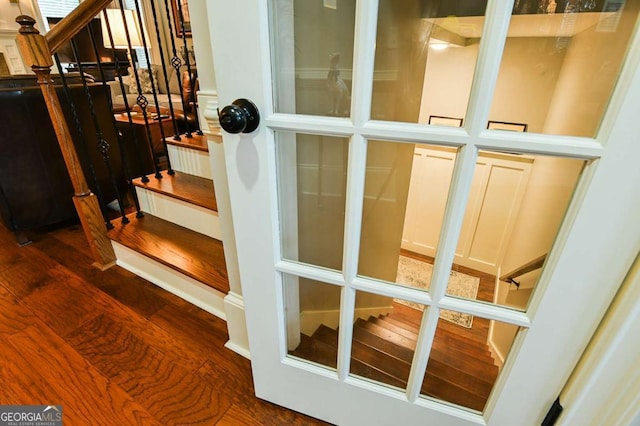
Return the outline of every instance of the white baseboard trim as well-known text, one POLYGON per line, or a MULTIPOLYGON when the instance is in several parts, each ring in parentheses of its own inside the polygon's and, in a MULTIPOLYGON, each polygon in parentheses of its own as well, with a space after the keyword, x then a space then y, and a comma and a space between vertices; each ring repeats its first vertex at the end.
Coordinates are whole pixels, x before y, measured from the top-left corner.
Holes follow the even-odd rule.
POLYGON ((225 306, 224 302, 225 294, 164 265, 112 240, 113 247, 117 258, 116 264, 175 295, 226 321, 225 306))
POLYGON ((250 360, 250 351, 247 349, 241 346, 236 344, 230 340, 223 344, 226 348, 250 360))
POLYGON ((491 338, 489 338, 487 342, 488 347, 491 354, 497 366, 501 369, 504 364, 505 358, 502 354, 497 348, 494 344, 491 338))
POLYGON ((224 346, 250 360, 250 354, 243 299, 242 295, 230 291, 224 298, 224 305, 227 321, 227 325, 229 336, 229 340, 224 346))
MULTIPOLYGON (((339 325, 340 309, 328 310, 306 311, 301 312, 300 325, 301 334, 302 333, 310 337, 319 326, 323 324, 329 327, 336 329, 339 325)), ((355 312, 354 321, 360 318, 366 320, 371 316, 385 315, 393 311, 393 306, 383 306, 381 307, 355 308, 355 312)))

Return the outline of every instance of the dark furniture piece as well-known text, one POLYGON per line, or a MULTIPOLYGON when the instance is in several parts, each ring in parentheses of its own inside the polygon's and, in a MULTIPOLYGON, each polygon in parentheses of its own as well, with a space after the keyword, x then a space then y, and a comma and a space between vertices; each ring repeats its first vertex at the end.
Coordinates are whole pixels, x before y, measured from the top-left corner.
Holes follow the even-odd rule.
MULTIPOLYGON (((8 228, 15 232, 19 243, 28 243, 24 230, 67 221, 77 217, 72 198, 74 193, 40 88, 34 75, 0 77, 0 202, 0 216, 8 228)), ((110 177, 102 157, 97 148, 96 130, 80 77, 67 77, 70 89, 83 130, 83 138, 79 135, 67 98, 59 80, 55 78, 56 87, 86 179, 93 192, 106 204, 117 198, 115 186, 124 189, 126 185, 120 152, 109 102, 109 89, 98 83, 90 83, 89 88, 95 108, 99 126, 104 138, 110 145, 109 154, 114 181, 110 177)))

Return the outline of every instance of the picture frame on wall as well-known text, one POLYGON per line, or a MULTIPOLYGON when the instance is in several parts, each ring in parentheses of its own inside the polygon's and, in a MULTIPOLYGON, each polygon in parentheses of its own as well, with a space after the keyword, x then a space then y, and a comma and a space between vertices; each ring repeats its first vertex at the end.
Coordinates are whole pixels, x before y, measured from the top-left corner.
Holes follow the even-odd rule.
POLYGON ((431 115, 428 122, 429 125, 441 126, 456 127, 462 127, 463 123, 463 118, 456 118, 443 116, 439 116, 431 115))
POLYGON ((184 35, 187 37, 191 37, 191 30, 190 15, 188 7, 188 0, 172 0, 173 13, 176 31, 176 35, 179 37, 183 37, 183 29, 180 23, 180 12, 181 10, 184 20, 184 35))
POLYGON ((528 125, 523 123, 502 122, 498 121, 489 121, 486 129, 493 130, 513 131, 516 132, 527 132, 528 125))

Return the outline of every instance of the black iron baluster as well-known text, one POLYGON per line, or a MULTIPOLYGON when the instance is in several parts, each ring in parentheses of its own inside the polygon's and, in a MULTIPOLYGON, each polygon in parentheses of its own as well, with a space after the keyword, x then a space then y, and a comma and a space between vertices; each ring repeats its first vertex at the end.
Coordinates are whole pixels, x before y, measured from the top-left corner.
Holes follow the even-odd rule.
MULTIPOLYGON (((177 1, 177 6, 180 24, 181 25, 183 45, 185 52, 185 64, 187 67, 188 77, 189 79, 191 103, 193 107, 194 118, 196 123, 197 128, 196 133, 199 135, 204 135, 200 128, 195 95, 195 85, 193 79, 192 71, 189 57, 189 53, 186 34, 186 31, 184 23, 184 17, 182 9, 182 5, 180 1, 177 1)), ((186 110, 185 113, 186 116, 186 110)))
MULTIPOLYGON (((104 135, 101 130, 92 96, 89 89, 84 72, 82 63, 78 60, 78 69, 81 75, 81 79, 88 105, 90 114, 93 122, 97 140, 97 147, 102 157, 110 181, 113 186, 121 213, 122 223, 128 223, 129 221, 124 210, 123 201, 114 176, 109 155, 110 146, 109 142, 105 139, 104 135)), ((72 38, 71 45, 74 55, 77 61, 78 55, 77 44, 72 38)), ((92 31, 87 27, 86 29, 92 38, 92 31)), ((99 56, 96 51, 96 56, 99 63, 99 56)))
MULTIPOLYGON (((157 85, 153 76, 152 67, 148 52, 147 42, 142 19, 142 15, 138 0, 134 0, 138 24, 140 29, 140 33, 146 61, 149 67, 148 70, 149 78, 151 83, 153 96, 156 107, 156 112, 158 119, 158 123, 163 146, 165 151, 167 164, 168 174, 172 175, 174 172, 171 166, 166 140, 166 136, 162 124, 162 120, 157 93, 157 85)), ((158 171, 155 176, 155 177, 159 179, 163 177, 158 171)))
MULTIPOLYGON (((107 229, 113 229, 114 227, 107 213, 101 186, 98 180, 93 163, 88 152, 87 141, 77 111, 68 83, 60 62, 57 52, 54 57, 59 74, 63 89, 71 111, 77 133, 82 143, 80 144, 81 150, 77 153, 85 159, 85 164, 88 164, 89 169, 89 173, 94 184, 95 192, 107 229)), ((73 51, 74 58, 79 65, 77 52, 73 51)), ((81 71, 80 75, 84 78, 81 71)))
MULTIPOLYGON (((128 120, 129 130, 133 136, 134 148, 140 169, 138 170, 144 170, 144 165, 140 149, 140 144, 137 133, 133 124, 130 108, 122 75, 119 71, 120 67, 120 63, 113 47, 115 45, 112 32, 107 13, 103 9, 103 17, 105 21, 109 41, 112 48, 113 58, 117 72, 117 77, 120 89, 123 95, 123 99, 128 120)), ((137 193, 131 179, 133 177, 127 169, 126 175, 131 188, 132 195, 136 211, 136 217, 140 218, 144 216, 141 210, 137 193)), ((128 162, 124 153, 124 144, 121 133, 118 131, 122 159, 124 166, 128 168, 128 162)), ((113 110, 112 100, 110 100, 111 109, 113 110)), ((114 117, 114 126, 118 127, 114 117)), ((147 177, 145 174, 143 180, 147 177)))
MULTIPOLYGON (((155 177, 161 179, 162 177, 159 166, 159 162, 154 152, 152 138, 147 111, 148 101, 143 92, 135 61, 131 60, 131 67, 133 75, 135 80, 138 93, 136 104, 141 108, 145 126, 150 157, 153 161, 155 172, 155 177)), ((124 0, 119 0, 121 14, 121 18, 124 23, 125 35, 129 52, 133 50, 131 42, 131 38, 124 10, 125 10, 124 0)), ((145 175, 142 178, 142 182, 145 183, 149 182, 149 178, 145 175)), ((130 112, 129 114, 129 121, 132 123, 130 112)), ((123 89, 123 94, 126 99, 125 91, 123 89)), ((139 31, 143 32, 141 26, 139 31)), ((131 74, 128 78, 131 79, 131 74)))
MULTIPOLYGON (((173 106, 173 102, 169 88, 169 80, 167 72, 164 52, 163 43, 159 27, 158 19, 156 11, 155 1, 150 2, 156 35, 159 48, 160 61, 164 79, 167 89, 167 95, 171 118, 174 130, 174 140, 178 141, 180 138, 177 122, 173 106)), ((169 169, 168 174, 174 174, 173 170, 169 169)), ((163 141, 166 149, 166 141, 163 141)), ((167 157, 168 155, 168 149, 167 151, 167 157)))
POLYGON ((180 97, 182 105, 185 125, 185 136, 192 139, 192 127, 187 117, 188 105, 182 92, 182 84, 180 70, 182 62, 178 56, 174 36, 174 32, 172 22, 172 17, 169 6, 168 0, 164 0, 165 6, 165 10, 168 26, 172 50, 171 64, 174 69, 178 87, 180 87, 180 97))
MULTIPOLYGON (((128 160, 124 154, 124 148, 123 137, 117 128, 115 117, 113 113, 113 103, 111 98, 108 94, 107 99, 112 125, 116 134, 125 180, 131 192, 135 207, 138 215, 140 214, 140 210, 139 201, 130 176, 130 171, 128 165, 128 160)), ((113 179, 114 189, 117 197, 123 224, 129 223, 129 219, 127 218, 122 196, 119 189, 113 179)), ((102 87, 109 95, 110 89, 107 83, 102 62, 98 60, 97 63, 102 82, 102 87)), ((93 31, 89 30, 90 41, 97 59, 100 58, 97 43, 93 31)), ((111 50, 117 71, 119 63, 115 50, 111 50)), ((111 44, 113 47, 113 40, 111 39, 111 44)))

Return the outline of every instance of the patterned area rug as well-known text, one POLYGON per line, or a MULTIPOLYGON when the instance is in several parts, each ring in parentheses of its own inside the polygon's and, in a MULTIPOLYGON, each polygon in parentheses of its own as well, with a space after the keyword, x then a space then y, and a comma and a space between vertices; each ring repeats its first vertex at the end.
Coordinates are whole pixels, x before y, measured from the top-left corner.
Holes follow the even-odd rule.
MULTIPOLYGON (((408 286, 427 290, 430 282, 433 268, 432 264, 404 256, 400 256, 399 261, 396 282, 408 286)), ((479 286, 480 279, 455 271, 451 271, 450 277, 447 289, 446 294, 453 296, 469 299, 475 299, 477 295, 479 286)), ((441 318, 467 328, 472 328, 473 315, 444 310, 440 311, 440 318, 441 318)), ((413 308, 421 311, 425 310, 423 306, 412 302, 396 299, 396 302, 413 308)))

